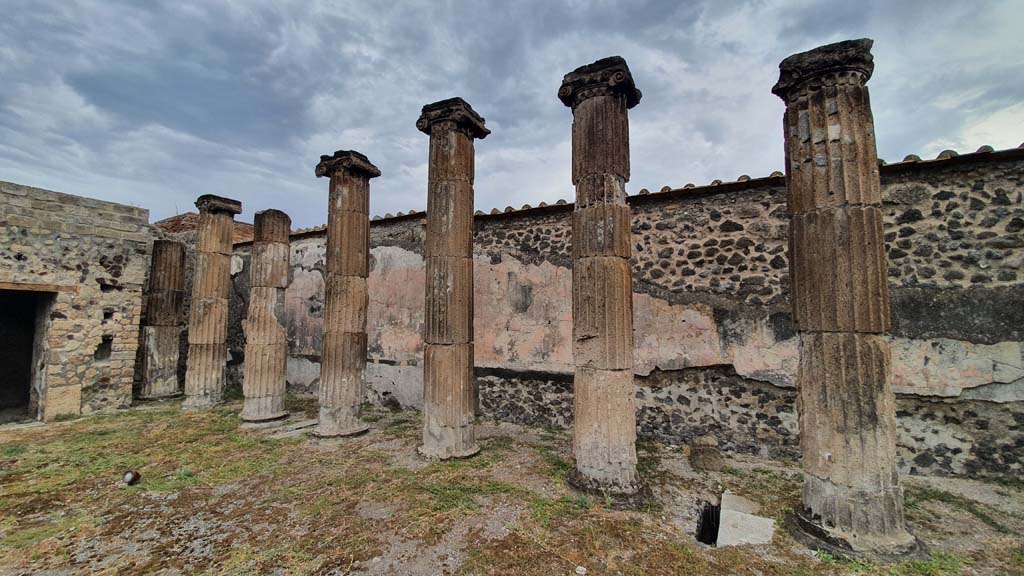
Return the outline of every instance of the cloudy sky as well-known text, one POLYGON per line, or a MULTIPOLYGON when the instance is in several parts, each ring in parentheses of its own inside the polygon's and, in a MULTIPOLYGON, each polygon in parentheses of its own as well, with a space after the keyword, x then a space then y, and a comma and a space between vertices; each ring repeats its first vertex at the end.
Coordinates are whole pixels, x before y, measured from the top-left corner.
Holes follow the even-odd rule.
POLYGON ((152 221, 192 209, 195 197, 209 192, 242 200, 248 221, 256 210, 275 207, 291 213, 296 228, 324 223, 327 183, 312 172, 319 155, 342 149, 362 150, 384 173, 372 182, 373 214, 425 208, 428 139, 414 127, 421 105, 459 94, 486 118, 492 135, 477 144, 476 209, 570 198, 570 113, 555 96, 564 72, 613 53, 625 57, 645 97, 631 113, 633 176, 629 191, 764 175, 783 168, 781 102, 770 93, 780 60, 790 54, 844 38, 874 37, 876 69, 871 85, 880 157, 894 161, 910 153, 932 157, 946 147, 969 152, 986 143, 998 149, 1019 146, 1024 133, 1024 2, 900 1, 633 1, 579 0, 364 2, 226 0, 222 1, 0 0, 0 179, 150 208, 152 221))

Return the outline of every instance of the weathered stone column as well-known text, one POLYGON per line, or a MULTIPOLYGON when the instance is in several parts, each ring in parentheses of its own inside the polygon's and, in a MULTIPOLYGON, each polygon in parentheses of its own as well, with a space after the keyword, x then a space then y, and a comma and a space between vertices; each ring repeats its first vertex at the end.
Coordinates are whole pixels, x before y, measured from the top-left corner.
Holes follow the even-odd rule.
POLYGON ((189 346, 186 372, 184 409, 195 409, 213 406, 221 402, 225 383, 225 370, 228 354, 226 342, 229 297, 230 293, 230 266, 233 249, 233 216, 241 212, 241 202, 212 195, 203 195, 195 201, 200 213, 196 242, 196 255, 188 331, 189 346))
POLYGON ((367 345, 366 314, 368 303, 369 215, 369 179, 380 176, 380 171, 363 155, 354 151, 338 151, 332 156, 321 156, 315 175, 330 177, 325 284, 325 310, 321 365, 319 422, 312 434, 321 437, 349 436, 365 432, 369 427, 358 418, 364 394, 367 345))
POLYGON ((279 419, 288 415, 284 405, 286 386, 285 376, 288 351, 287 329, 284 314, 284 299, 290 276, 289 255, 289 240, 291 221, 286 213, 276 210, 264 210, 255 214, 250 271, 250 295, 247 318, 244 327, 246 341, 243 380, 244 403, 241 418, 249 423, 279 419))
POLYGON ((633 319, 630 259, 631 243, 631 212, 626 203, 625 184, 630 177, 628 112, 642 98, 622 57, 609 57, 567 73, 557 96, 573 111, 572 142, 573 159, 572 178, 577 190, 572 222, 574 378, 574 452, 576 467, 569 480, 580 489, 615 494, 634 494, 639 488, 636 451, 635 391, 633 377, 633 319))
POLYGON ((155 399, 172 397, 182 394, 177 374, 179 356, 179 340, 183 315, 185 273, 185 248, 182 243, 170 240, 159 239, 154 241, 146 301, 146 323, 143 327, 140 399, 155 399))
POLYGON ((798 371, 799 411, 804 475, 801 518, 804 529, 831 544, 857 552, 885 555, 902 553, 916 545, 904 526, 903 497, 896 466, 894 397, 890 383, 890 350, 885 335, 891 328, 878 166, 872 116, 866 84, 873 71, 872 41, 866 39, 832 44, 786 58, 780 65, 780 79, 772 91, 785 101, 787 201, 790 214, 789 255, 794 316, 800 334, 800 359, 798 371))
POLYGON ((475 406, 473 327, 473 227, 474 138, 484 138, 490 133, 481 117, 462 98, 453 98, 424 106, 415 126, 430 136, 429 149, 426 243, 426 278, 424 340, 424 415, 423 443, 418 449, 424 456, 440 459, 468 457, 479 451, 474 432, 475 406))

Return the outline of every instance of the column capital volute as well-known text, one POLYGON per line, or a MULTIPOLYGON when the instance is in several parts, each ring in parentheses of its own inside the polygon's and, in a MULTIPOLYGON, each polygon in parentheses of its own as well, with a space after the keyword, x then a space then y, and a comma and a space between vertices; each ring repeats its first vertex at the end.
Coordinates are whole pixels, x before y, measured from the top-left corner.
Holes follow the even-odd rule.
POLYGON ((787 101, 805 87, 823 86, 838 83, 843 79, 863 84, 870 79, 874 66, 871 51, 873 40, 865 39, 849 40, 818 47, 808 51, 791 55, 781 62, 779 80, 772 89, 772 93, 787 101))
POLYGON ((343 170, 364 175, 367 179, 381 176, 380 170, 368 160, 366 156, 358 152, 350 150, 338 150, 332 156, 322 155, 319 162, 315 168, 316 177, 329 177, 338 170, 343 170))
POLYGON ((221 212, 233 215, 241 213, 242 209, 242 205, 240 201, 209 194, 200 196, 194 203, 201 213, 216 213, 221 212))
POLYGON ((621 56, 611 56, 580 67, 565 75, 557 95, 565 106, 574 108, 581 102, 591 97, 616 93, 621 94, 626 98, 626 108, 632 108, 638 104, 642 96, 641 90, 637 89, 626 61, 621 56))
POLYGON ((485 126, 485 119, 477 113, 473 109, 466 101, 459 97, 455 97, 422 106, 421 114, 416 123, 417 129, 429 135, 435 125, 446 123, 450 125, 452 130, 459 130, 471 137, 482 139, 491 133, 485 126))

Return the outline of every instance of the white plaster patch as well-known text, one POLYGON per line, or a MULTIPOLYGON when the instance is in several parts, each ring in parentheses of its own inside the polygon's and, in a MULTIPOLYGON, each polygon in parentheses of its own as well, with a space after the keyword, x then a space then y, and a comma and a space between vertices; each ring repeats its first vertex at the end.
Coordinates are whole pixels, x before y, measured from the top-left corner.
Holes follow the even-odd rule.
POLYGON ((891 348, 893 357, 892 380, 894 391, 898 393, 952 397, 958 396, 966 389, 993 383, 1011 383, 1024 377, 1024 348, 1020 342, 1002 342, 990 345, 947 339, 914 340, 902 338, 892 338, 891 348))

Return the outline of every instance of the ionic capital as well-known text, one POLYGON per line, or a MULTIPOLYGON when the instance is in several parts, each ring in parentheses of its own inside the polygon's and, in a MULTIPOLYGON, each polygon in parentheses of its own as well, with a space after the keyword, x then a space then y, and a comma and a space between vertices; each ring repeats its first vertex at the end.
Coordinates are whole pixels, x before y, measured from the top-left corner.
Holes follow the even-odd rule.
POLYGON ((322 155, 315 169, 316 177, 329 177, 337 171, 342 170, 364 175, 367 179, 381 176, 381 172, 375 165, 370 162, 366 156, 358 152, 349 150, 340 150, 335 152, 333 156, 322 155))
POLYGON ((624 59, 618 56, 612 56, 578 68, 564 76, 563 81, 558 93, 559 99, 568 107, 575 108, 580 102, 595 96, 613 94, 621 94, 625 96, 627 108, 632 108, 638 104, 642 96, 641 91, 636 88, 633 78, 627 64, 624 59))
POLYGON ((201 213, 213 213, 222 212, 234 215, 242 212, 242 206, 240 201, 214 195, 207 194, 201 196, 196 200, 195 204, 201 213))
POLYGON ((426 105, 422 108, 421 115, 416 123, 417 129, 429 135, 434 126, 440 125, 452 130, 460 130, 472 138, 484 139, 491 132, 485 126, 485 119, 475 112, 469 104, 459 97, 455 97, 426 105))
POLYGON ((806 88, 811 90, 830 85, 855 83, 863 85, 870 79, 874 66, 871 51, 873 39, 859 39, 834 43, 789 56, 780 63, 780 77, 772 92, 787 102, 806 88))

